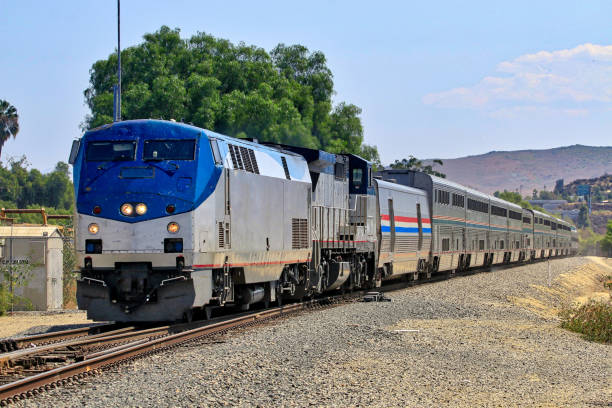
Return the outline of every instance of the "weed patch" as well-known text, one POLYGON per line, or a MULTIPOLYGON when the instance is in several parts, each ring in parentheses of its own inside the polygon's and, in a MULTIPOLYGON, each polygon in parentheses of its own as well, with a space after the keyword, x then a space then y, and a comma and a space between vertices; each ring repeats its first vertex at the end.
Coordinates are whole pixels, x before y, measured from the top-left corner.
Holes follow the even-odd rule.
POLYGON ((562 320, 561 327, 582 334, 584 338, 593 341, 612 344, 612 301, 599 301, 593 300, 585 304, 573 306, 562 310, 560 314, 562 320))

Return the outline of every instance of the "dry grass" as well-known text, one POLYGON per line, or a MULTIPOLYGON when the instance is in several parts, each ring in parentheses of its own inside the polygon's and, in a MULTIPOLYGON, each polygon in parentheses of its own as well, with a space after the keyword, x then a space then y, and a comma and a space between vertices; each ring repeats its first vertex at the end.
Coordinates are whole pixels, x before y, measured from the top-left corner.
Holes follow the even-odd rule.
POLYGON ((568 309, 573 305, 577 306, 586 304, 592 301, 610 302, 610 292, 603 283, 605 277, 612 274, 612 261, 604 258, 594 257, 586 257, 590 262, 557 277, 550 286, 544 285, 531 285, 536 290, 522 297, 510 297, 509 300, 514 304, 528 309, 545 318, 550 319, 558 318, 561 312, 568 309))
POLYGON ((562 319, 561 327, 582 334, 585 339, 605 343, 612 343, 612 302, 592 300, 588 303, 571 307, 561 311, 560 315, 562 319))

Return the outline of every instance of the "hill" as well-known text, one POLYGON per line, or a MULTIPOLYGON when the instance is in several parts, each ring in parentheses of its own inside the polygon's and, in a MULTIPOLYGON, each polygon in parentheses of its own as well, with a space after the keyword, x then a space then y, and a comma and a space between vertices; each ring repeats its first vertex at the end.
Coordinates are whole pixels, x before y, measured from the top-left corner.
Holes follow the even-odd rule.
MULTIPOLYGON (((491 193, 497 190, 503 190, 516 191, 519 187, 523 196, 530 195, 533 189, 542 190, 553 190, 556 180, 563 179, 568 182, 578 179, 587 179, 600 176, 607 173, 612 173, 612 146, 597 147, 578 145, 541 150, 495 151, 484 154, 451 159, 443 159, 444 166, 435 165, 434 168, 446 174, 448 179, 470 186, 484 192, 491 193)), ((432 160, 425 160, 423 164, 432 164, 432 160)))
POLYGON ((563 190, 564 194, 573 195, 577 195, 578 186, 583 185, 590 185, 594 196, 592 201, 601 201, 609 199, 609 193, 612 188, 612 174, 607 174, 600 177, 588 179, 579 179, 575 180, 570 183, 565 185, 563 190))

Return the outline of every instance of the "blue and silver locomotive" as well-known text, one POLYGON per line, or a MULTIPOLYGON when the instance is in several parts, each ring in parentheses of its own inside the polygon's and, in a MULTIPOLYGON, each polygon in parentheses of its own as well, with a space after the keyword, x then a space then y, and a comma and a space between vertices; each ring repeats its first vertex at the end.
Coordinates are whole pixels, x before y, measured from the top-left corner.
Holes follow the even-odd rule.
POLYGON ((571 242, 568 224, 548 216, 536 214, 453 183, 420 173, 373 174, 371 164, 359 156, 237 139, 185 124, 155 120, 134 120, 110 124, 89 131, 73 145, 70 161, 73 165, 77 214, 76 245, 80 276, 77 289, 78 308, 87 309, 89 319, 119 321, 169 321, 192 318, 193 313, 231 305, 245 310, 255 303, 267 303, 312 296, 323 292, 380 286, 383 280, 403 277, 414 280, 438 272, 566 254, 571 242))

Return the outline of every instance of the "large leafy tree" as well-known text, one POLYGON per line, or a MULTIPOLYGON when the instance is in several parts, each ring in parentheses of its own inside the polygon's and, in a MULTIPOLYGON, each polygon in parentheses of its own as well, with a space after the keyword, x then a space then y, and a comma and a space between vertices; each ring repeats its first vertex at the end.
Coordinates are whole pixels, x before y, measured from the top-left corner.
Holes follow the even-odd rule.
MULTIPOLYGON (((254 137, 260 140, 357 154, 374 161, 379 160, 376 147, 363 145, 363 130, 360 117, 361 109, 354 105, 342 102, 333 107, 333 76, 326 64, 325 54, 318 52, 311 52, 304 46, 279 44, 269 53, 262 48, 242 43, 236 44, 201 32, 188 39, 180 38, 180 30, 163 26, 156 32, 145 35, 143 43, 122 51, 122 119, 151 118, 175 119, 236 137, 254 137)), ((84 92, 86 101, 91 111, 84 123, 85 128, 95 127, 112 121, 113 103, 112 87, 116 82, 117 54, 111 54, 108 59, 95 62, 90 71, 90 87, 84 92)))
POLYGON ((16 108, 8 102, 4 100, 0 100, 0 156, 3 145, 12 136, 14 139, 19 131, 19 117, 16 108))

